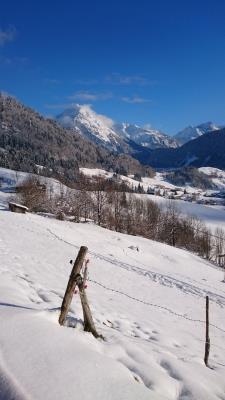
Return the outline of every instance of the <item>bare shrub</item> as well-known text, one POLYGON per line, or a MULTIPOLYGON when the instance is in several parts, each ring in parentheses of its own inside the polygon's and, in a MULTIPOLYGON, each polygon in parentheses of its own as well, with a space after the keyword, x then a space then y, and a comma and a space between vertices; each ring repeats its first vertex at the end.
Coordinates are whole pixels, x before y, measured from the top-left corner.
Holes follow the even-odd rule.
POLYGON ((34 176, 29 176, 24 182, 16 187, 16 189, 20 202, 24 205, 29 208, 29 210, 36 212, 39 211, 45 211, 47 206, 48 200, 48 198, 45 185, 41 184, 39 178, 34 176))

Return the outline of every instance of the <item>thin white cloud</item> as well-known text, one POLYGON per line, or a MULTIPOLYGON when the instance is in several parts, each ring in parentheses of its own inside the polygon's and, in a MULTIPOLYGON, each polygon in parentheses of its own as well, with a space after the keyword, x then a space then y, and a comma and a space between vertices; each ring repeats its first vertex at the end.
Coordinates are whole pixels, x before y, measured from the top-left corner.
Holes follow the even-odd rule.
POLYGON ((96 114, 98 118, 99 119, 109 128, 111 128, 113 126, 114 122, 111 118, 105 116, 100 114, 96 114))
POLYGON ((121 98, 122 101, 130 104, 138 104, 147 103, 152 102, 150 101, 152 100, 148 99, 138 96, 134 96, 130 97, 126 96, 121 98))
POLYGON ((143 125, 143 128, 146 129, 153 129, 152 125, 149 123, 147 123, 143 125))
POLYGON ((107 83, 121 85, 129 85, 144 86, 156 84, 156 81, 152 81, 141 75, 122 75, 119 73, 112 73, 105 78, 105 82, 107 83))
POLYGON ((12 59, 8 57, 2 56, 0 56, 0 65, 4 65, 8 66, 6 65, 11 65, 12 63, 12 59))
POLYGON ((10 57, 0 56, 0 64, 3 65, 7 66, 22 67, 26 66, 29 62, 29 59, 26 57, 10 57))
POLYGON ((112 93, 108 92, 102 92, 102 93, 83 91, 79 91, 68 97, 69 100, 82 101, 86 101, 91 102, 101 100, 107 100, 112 98, 113 97, 112 93))
MULTIPOLYGON (((77 108, 87 113, 92 115, 96 120, 99 120, 110 129, 113 126, 114 122, 112 119, 104 115, 96 113, 93 109, 91 104, 81 104, 71 103, 67 103, 65 104, 45 104, 45 108, 48 109, 59 109, 64 110, 68 109, 77 108)), ((63 119, 64 122, 67 127, 72 126, 73 122, 70 116, 64 116, 63 119)))
POLYGON ((112 119, 104 115, 96 113, 93 109, 91 104, 87 104, 77 105, 76 104, 72 106, 76 107, 79 106, 81 110, 82 110, 95 117, 95 119, 99 120, 105 125, 109 128, 111 128, 113 126, 114 122, 112 119))
POLYGON ((155 80, 151 80, 145 77, 144 75, 140 74, 129 75, 125 75, 118 73, 111 73, 106 76, 99 79, 91 78, 74 80, 74 84, 89 86, 100 84, 109 85, 113 85, 130 86, 128 85, 145 86, 150 85, 152 86, 157 84, 158 82, 155 80))
POLYGON ((59 79, 49 78, 45 78, 44 81, 44 83, 52 85, 57 85, 61 84, 61 81, 59 79))
POLYGON ((15 27, 11 26, 8 29, 4 30, 3 31, 0 27, 0 46, 2 47, 6 44, 13 41, 15 39, 16 35, 16 31, 15 27))
POLYGON ((78 79, 73 81, 75 82, 73 83, 80 85, 88 85, 86 86, 91 85, 89 86, 94 85, 95 85, 99 83, 99 80, 95 79, 78 79))

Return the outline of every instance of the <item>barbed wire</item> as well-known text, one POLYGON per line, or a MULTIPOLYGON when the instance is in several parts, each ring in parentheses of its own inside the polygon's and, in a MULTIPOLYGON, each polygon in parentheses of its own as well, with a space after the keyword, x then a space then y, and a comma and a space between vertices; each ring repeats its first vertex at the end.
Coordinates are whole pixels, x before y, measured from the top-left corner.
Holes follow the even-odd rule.
MULTIPOLYGON (((198 322, 204 324, 205 324, 205 321, 197 319, 194 319, 183 314, 180 314, 176 312, 165 306, 160 305, 142 300, 120 291, 116 289, 110 288, 101 283, 89 278, 88 280, 93 283, 105 289, 106 290, 117 293, 126 297, 132 300, 143 304, 149 306, 157 308, 164 310, 177 317, 180 317, 192 322, 198 322)), ((210 326, 224 333, 225 333, 225 330, 211 323, 209 323, 210 326)))
MULTIPOLYGON (((208 231, 208 229, 210 228, 206 227, 207 231, 205 231, 203 230, 192 226, 191 229, 192 229, 198 233, 202 233, 203 235, 212 237, 218 239, 223 242, 225 243, 225 236, 224 237, 222 237, 218 235, 213 234, 208 231)), ((79 248, 79 246, 77 246, 63 239, 57 235, 48 228, 47 227, 47 231, 54 236, 59 240, 60 240, 69 245, 76 248, 79 248)), ((225 235, 225 231, 221 228, 221 229, 224 233, 224 235, 225 235)), ((163 241, 162 243, 164 243, 163 241)), ((178 229, 179 231, 179 228, 178 229)))
MULTIPOLYGON (((117 293, 126 297, 132 300, 143 304, 149 306, 157 308, 168 312, 171 314, 176 316, 187 320, 193 322, 197 322, 205 325, 205 321, 197 319, 194 319, 183 314, 180 314, 176 312, 165 306, 163 306, 145 301, 134 297, 129 295, 129 294, 122 292, 116 289, 110 288, 101 283, 94 280, 89 277, 88 278, 89 282, 91 282, 101 287, 106 290, 117 293)), ((54 236, 54 237, 63 242, 75 248, 79 248, 79 246, 77 246, 63 239, 57 235, 49 229, 46 230, 50 233, 54 236)), ((210 326, 224 333, 225 333, 225 330, 212 323, 209 323, 210 326)), ((96 256, 95 252, 92 254, 96 256)))
MULTIPOLYGON (((144 275, 150 277, 151 280, 156 281, 156 280, 155 278, 156 274, 159 279, 159 281, 157 280, 161 285, 162 284, 161 279, 168 281, 169 285, 170 286, 174 285, 179 288, 181 282, 176 279, 169 276, 158 273, 154 271, 148 270, 146 270, 146 266, 139 261, 139 264, 142 264, 145 268, 145 269, 123 262, 118 262, 117 260, 109 258, 98 253, 89 250, 89 254, 95 257, 95 258, 103 260, 119 267, 120 268, 126 269, 129 271, 133 270, 132 271, 136 273, 140 274, 144 273, 144 275)), ((53 235, 56 238, 66 244, 79 250, 79 246, 77 246, 63 239, 49 229, 46 230, 53 235)), ((212 296, 213 295, 212 301, 215 301, 214 297, 214 294, 208 291, 203 290, 204 292, 210 296, 212 296)), ((194 293, 196 294, 201 297, 202 297, 203 293, 194 293)), ((192 285, 192 287, 196 289, 197 288, 192 285)), ((150 265, 147 267, 151 267, 150 265)), ((186 282, 186 286, 188 285, 186 282)))
POLYGON ((65 240, 52 231, 50 230, 52 229, 47 228, 47 231, 54 237, 58 240, 68 245, 77 249, 81 248, 79 247, 81 246, 78 246, 72 243, 65 240))

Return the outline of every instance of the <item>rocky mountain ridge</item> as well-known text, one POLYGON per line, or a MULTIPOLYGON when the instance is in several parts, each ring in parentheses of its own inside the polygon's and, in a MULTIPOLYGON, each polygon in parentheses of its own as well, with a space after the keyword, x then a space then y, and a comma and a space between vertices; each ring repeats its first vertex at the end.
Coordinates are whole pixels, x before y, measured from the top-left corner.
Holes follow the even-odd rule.
POLYGON ((151 173, 151 169, 147 167, 143 167, 138 161, 126 154, 116 154, 102 147, 91 142, 72 130, 63 128, 53 120, 45 118, 30 108, 26 107, 14 98, 0 94, 0 166, 3 167, 28 172, 32 172, 36 173, 41 165, 43 174, 47 176, 54 176, 63 181, 70 183, 76 179, 79 172, 79 167, 96 167, 121 173, 137 173, 146 174, 151 173))
POLYGON ((174 148, 178 147, 177 141, 173 138, 157 130, 151 128, 143 127, 133 124, 124 123, 120 124, 116 124, 112 120, 105 116, 97 114, 90 106, 75 104, 56 117, 56 121, 60 123, 63 127, 71 129, 92 141, 118 153, 123 152, 131 154, 133 153, 133 143, 137 144, 137 145, 152 149, 159 148, 174 148))
POLYGON ((220 127, 211 122, 207 122, 201 124, 197 126, 191 126, 191 125, 185 128, 181 131, 177 133, 174 137, 180 145, 182 145, 203 135, 209 132, 218 130, 221 128, 220 127))

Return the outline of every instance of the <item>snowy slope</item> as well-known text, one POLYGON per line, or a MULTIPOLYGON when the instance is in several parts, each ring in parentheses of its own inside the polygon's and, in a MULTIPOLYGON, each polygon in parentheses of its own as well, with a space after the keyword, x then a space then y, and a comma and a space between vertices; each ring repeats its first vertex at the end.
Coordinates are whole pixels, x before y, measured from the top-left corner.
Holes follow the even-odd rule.
POLYGON ((18 171, 13 170, 0 167, 0 186, 1 190, 6 192, 9 191, 15 191, 15 189, 17 185, 21 185, 25 180, 31 177, 38 177, 38 178, 43 185, 44 183, 51 194, 59 195, 62 191, 66 192, 69 188, 57 180, 53 178, 50 178, 43 176, 30 173, 18 171))
POLYGON ((189 126, 184 129, 176 134, 174 137, 180 144, 184 144, 189 141, 195 139, 200 136, 204 135, 205 133, 217 130, 221 129, 220 128, 211 122, 207 122, 196 126, 189 126))
POLYGON ((217 168, 209 167, 202 167, 198 169, 200 171, 207 175, 212 181, 217 188, 221 189, 225 189, 225 171, 221 170, 217 168))
POLYGON ((130 139, 136 143, 140 145, 151 149, 162 148, 167 148, 171 147, 174 148, 178 147, 178 142, 173 138, 159 131, 154 129, 141 127, 137 125, 134 125, 126 123, 116 124, 113 126, 115 131, 122 137, 130 139))
POLYGON ((140 400, 145 399, 172 400, 177 399, 219 400, 224 399, 225 387, 225 330, 224 323, 225 289, 222 272, 203 260, 187 252, 141 238, 121 234, 103 229, 90 224, 78 224, 53 220, 30 214, 22 215, 0 211, 0 345, 0 400, 31 400, 68 400, 72 398, 80 400, 140 400), (80 320, 82 315, 78 298, 75 294, 67 324, 76 328, 60 327, 57 322, 60 307, 71 268, 69 261, 75 257, 80 245, 87 245, 89 249, 90 265, 90 280, 87 291, 97 329, 105 337, 106 341, 97 340, 87 333, 83 333, 80 320), (210 326, 211 345, 210 364, 213 369, 206 368, 203 362, 204 346, 204 306, 206 293, 210 298, 210 322, 224 330, 219 330, 214 326, 210 326))
MULTIPOLYGON (((172 184, 166 179, 167 171, 163 171, 159 172, 156 172, 154 178, 146 177, 142 177, 141 184, 146 192, 149 187, 153 188, 176 189, 177 185, 172 184)), ((214 191, 218 189, 218 190, 225 189, 225 172, 221 170, 215 168, 209 167, 203 167, 198 170, 204 172, 211 180, 215 187, 214 191)), ((102 169, 94 168, 80 168, 80 171, 84 174, 88 176, 101 176, 105 178, 112 178, 114 173, 106 171, 102 169)), ((179 185, 179 188, 185 189, 190 193, 203 193, 206 191, 200 188, 191 186, 188 184, 184 185, 179 185)), ((125 176, 121 175, 120 179, 124 181, 131 187, 137 186, 139 182, 133 179, 134 175, 125 176)), ((210 189, 208 192, 210 193, 210 189)))
MULTIPOLYGON (((141 183, 141 184, 146 192, 149 187, 162 187, 166 188, 171 189, 175 188, 175 186, 164 179, 163 173, 157 172, 156 171, 156 175, 152 178, 148 177, 143 177, 141 183)), ((91 176, 100 176, 106 179, 111 178, 112 178, 114 173, 113 172, 109 172, 102 169, 94 168, 80 168, 80 170, 84 175, 91 176)), ((120 179, 125 182, 128 186, 133 187, 137 186, 139 183, 139 181, 135 180, 133 175, 126 176, 120 175, 120 179)), ((194 192, 196 189, 192 188, 194 192)))

